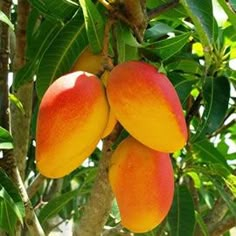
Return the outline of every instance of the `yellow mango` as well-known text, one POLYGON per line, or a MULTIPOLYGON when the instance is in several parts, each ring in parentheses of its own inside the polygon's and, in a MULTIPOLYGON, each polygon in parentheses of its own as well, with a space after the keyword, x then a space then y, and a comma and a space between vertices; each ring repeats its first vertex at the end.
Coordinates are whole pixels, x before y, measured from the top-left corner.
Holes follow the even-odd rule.
POLYGON ((142 143, 153 149, 164 152, 174 152, 181 148, 185 145, 187 138, 187 129, 184 116, 179 98, 173 86, 167 77, 163 74, 158 72, 156 68, 153 66, 143 62, 133 61, 129 61, 116 66, 110 73, 107 85, 107 93, 109 104, 117 119, 130 134, 142 143))
POLYGON ((169 154, 156 151, 145 146, 132 137, 130 136, 122 141, 114 152, 111 159, 109 171, 109 180, 117 202, 120 212, 122 225, 133 232, 138 233, 143 233, 151 230, 161 223, 168 213, 173 200, 174 188, 174 179, 172 166, 169 154))
POLYGON ((39 109, 36 134, 36 164, 39 171, 42 175, 51 178, 59 178, 65 176, 75 169, 92 153, 100 139, 106 126, 108 119, 109 108, 107 102, 104 88, 102 82, 94 75, 80 71, 68 74, 57 79, 47 90, 42 99, 39 109))

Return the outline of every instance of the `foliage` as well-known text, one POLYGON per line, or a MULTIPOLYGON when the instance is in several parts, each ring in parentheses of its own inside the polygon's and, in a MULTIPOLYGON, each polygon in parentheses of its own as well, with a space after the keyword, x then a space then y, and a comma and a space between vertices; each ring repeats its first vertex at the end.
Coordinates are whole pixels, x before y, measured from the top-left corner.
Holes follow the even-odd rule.
MULTIPOLYGON (((168 235, 193 235, 200 230, 203 235, 208 235, 209 224, 207 220, 214 209, 217 199, 222 199, 222 204, 227 204, 227 210, 223 216, 236 217, 236 170, 235 153, 236 131, 235 115, 236 105, 236 69, 231 64, 236 57, 236 27, 235 1, 212 0, 181 0, 178 5, 156 16, 149 21, 142 43, 137 40, 131 28, 123 22, 115 22, 109 37, 109 55, 114 59, 114 63, 120 63, 129 60, 143 60, 155 65, 161 71, 166 74, 174 85, 182 103, 189 129, 189 140, 184 149, 172 154, 172 161, 175 172, 176 193, 172 207, 167 218, 152 232, 138 235, 160 235, 164 232, 168 235), (224 13, 224 19, 218 19, 219 11, 224 13)), ((35 151, 35 126, 37 114, 37 107, 46 89, 55 79, 69 71, 85 47, 89 45, 94 53, 99 53, 103 48, 105 24, 109 19, 107 11, 101 3, 90 0, 45 0, 41 1, 30 0, 31 9, 27 27, 27 48, 26 55, 29 61, 16 73, 12 89, 17 90, 30 81, 35 81, 36 92, 31 125, 30 142, 28 153, 25 185, 31 185, 38 173, 34 165, 35 151)), ((62 223, 70 220, 79 221, 89 196, 97 171, 98 164, 101 156, 101 149, 97 148, 86 163, 64 178, 59 180, 45 180, 31 200, 40 221, 46 229, 51 219, 59 216, 62 223), (53 188, 59 181, 61 186, 59 195, 52 195, 53 188)), ((0 228, 13 236, 17 220, 23 223, 24 207, 14 184, 1 169, 0 174, 0 228)), ((13 149, 13 139, 8 131, 0 126, 0 149, 13 149)), ((120 225, 120 217, 115 202, 105 226, 116 228, 120 225)), ((147 13, 169 1, 147 0, 147 13)), ((5 22, 13 29, 12 25, 4 13, 0 12, 0 20, 5 22)), ((124 130, 117 141, 119 142, 127 135, 124 130)))

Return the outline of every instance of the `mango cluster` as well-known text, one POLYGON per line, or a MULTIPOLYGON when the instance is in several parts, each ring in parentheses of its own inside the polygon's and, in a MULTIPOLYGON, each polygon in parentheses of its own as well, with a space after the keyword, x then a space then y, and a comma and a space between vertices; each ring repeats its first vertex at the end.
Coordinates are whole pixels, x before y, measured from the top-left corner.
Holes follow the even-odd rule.
MULTIPOLYGON (((51 178, 59 178, 68 174, 79 166, 94 150, 99 140, 109 134, 118 120, 130 135, 121 142, 112 154, 109 170, 109 180, 120 210, 122 223, 125 227, 134 232, 141 233, 151 230, 163 221, 169 210, 173 199, 174 189, 174 176, 169 153, 177 151, 185 145, 187 138, 187 130, 181 104, 174 88, 166 76, 158 72, 155 67, 143 62, 131 61, 117 65, 107 76, 105 86, 101 79, 97 78, 94 74, 99 68, 94 66, 91 72, 75 71, 59 78, 50 86, 43 97, 39 108, 36 137, 36 161, 37 167, 42 174, 51 178)), ((77 68, 86 69, 87 64, 77 63, 77 68)))

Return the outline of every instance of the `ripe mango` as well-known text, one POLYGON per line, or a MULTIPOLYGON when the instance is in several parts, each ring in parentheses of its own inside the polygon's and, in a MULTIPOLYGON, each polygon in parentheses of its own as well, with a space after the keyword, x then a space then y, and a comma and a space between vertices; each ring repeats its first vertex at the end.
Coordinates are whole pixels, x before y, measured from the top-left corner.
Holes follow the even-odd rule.
POLYGON ((100 139, 106 126, 108 119, 109 107, 106 98, 104 88, 101 81, 94 75, 80 71, 68 74, 59 78, 48 88, 42 99, 39 109, 36 133, 36 165, 42 175, 51 178, 59 178, 65 176, 75 169, 92 153, 100 139))
POLYGON ((93 54, 89 47, 86 47, 82 52, 75 63, 74 64, 71 70, 71 72, 79 71, 83 71, 88 72, 94 74, 98 74, 102 68, 103 57, 102 54, 93 54))
POLYGON ((116 118, 131 135, 142 143, 153 149, 163 152, 168 152, 168 153, 176 151, 185 145, 187 138, 187 129, 180 101, 174 87, 165 75, 158 72, 155 67, 144 62, 130 61, 117 65, 111 72, 108 80, 107 89, 108 100, 116 118))
POLYGON ((161 223, 167 214, 171 206, 174 192, 174 179, 172 166, 169 154, 156 151, 142 144, 132 137, 130 136, 120 143, 112 155, 109 170, 109 180, 117 202, 120 212, 122 225, 135 233, 143 233, 151 230, 161 223))

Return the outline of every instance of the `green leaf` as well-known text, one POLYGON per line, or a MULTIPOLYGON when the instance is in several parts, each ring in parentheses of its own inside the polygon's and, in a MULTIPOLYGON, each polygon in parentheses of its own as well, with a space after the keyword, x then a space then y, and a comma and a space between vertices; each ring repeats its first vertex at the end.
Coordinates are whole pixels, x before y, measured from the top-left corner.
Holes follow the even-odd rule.
POLYGON ((37 76, 36 86, 37 92, 39 97, 42 97, 44 93, 49 86, 55 79, 64 74, 69 72, 72 66, 75 61, 87 44, 88 42, 84 25, 80 15, 76 15, 60 32, 45 53, 40 63, 37 76))
POLYGON ((229 82, 227 78, 222 76, 223 77, 213 78, 209 78, 206 82, 203 88, 203 95, 205 102, 205 110, 203 116, 205 120, 204 125, 208 127, 206 127, 206 131, 207 133, 211 133, 215 131, 222 123, 227 112, 230 95, 230 86, 229 82))
POLYGON ((1 197, 0 198, 0 229, 1 229, 5 232, 7 232, 10 236, 14 236, 15 234, 15 229, 17 221, 17 217, 16 216, 5 199, 1 197))
POLYGON ((111 213, 110 213, 113 218, 115 218, 116 221, 119 222, 121 221, 120 213, 118 205, 116 199, 114 199, 112 203, 111 213))
POLYGON ((22 114, 26 114, 25 113, 23 105, 19 99, 13 94, 9 94, 9 98, 10 102, 14 104, 22 113, 22 114))
POLYGON ((155 54, 161 58, 161 59, 166 60, 178 53, 185 45, 187 43, 188 43, 191 33, 183 33, 183 34, 163 40, 156 42, 150 45, 149 44, 147 48, 151 53, 155 54))
POLYGON ((3 13, 0 9, 0 21, 1 21, 5 23, 13 30, 14 30, 14 26, 9 19, 5 14, 6 13, 3 13))
POLYGON ((186 235, 190 236, 194 234, 193 233, 195 222, 194 204, 193 203, 192 197, 188 190, 186 186, 176 186, 174 200, 170 211, 168 215, 168 219, 171 231, 171 235, 174 236, 181 236, 186 235))
POLYGON ((9 132, 7 130, 0 126, 0 149, 13 149, 13 139, 9 132))
POLYGON ((196 61, 190 58, 180 58, 176 57, 178 58, 174 58, 173 62, 168 63, 166 67, 167 71, 173 71, 171 70, 180 71, 186 74, 187 73, 195 75, 202 75, 203 73, 203 67, 196 61))
POLYGON ((138 52, 138 48, 136 47, 141 47, 141 46, 131 34, 130 30, 123 24, 119 23, 118 25, 117 23, 114 31, 116 36, 116 40, 118 55, 118 63, 121 63, 130 60, 137 60, 139 59, 138 52))
POLYGON ((203 87, 203 96, 205 105, 204 114, 203 112, 201 123, 200 122, 198 129, 197 127, 198 132, 196 134, 192 139, 193 141, 197 139, 201 136, 207 133, 211 133, 215 131, 222 123, 227 112, 230 95, 230 86, 229 82, 227 78, 222 76, 223 77, 213 78, 207 78, 207 79, 203 87))
POLYGON ((208 139, 202 139, 197 141, 192 144, 192 148, 194 155, 196 155, 198 161, 200 161, 204 163, 222 164, 225 168, 229 169, 229 166, 228 166, 225 158, 214 146, 208 139))
POLYGON ((54 41, 55 37, 56 38, 60 31, 62 27, 61 25, 53 23, 53 22, 46 20, 40 25, 40 26, 32 39, 30 39, 30 43, 27 48, 27 54, 30 60, 18 71, 14 80, 14 84, 13 85, 15 89, 17 89, 23 84, 29 81, 32 81, 35 74, 38 68, 39 63, 43 57, 45 53, 54 41))
POLYGON ((97 9, 96 5, 90 0, 79 0, 81 6, 83 11, 85 24, 87 35, 91 49, 94 54, 101 52, 103 45, 104 23, 104 21, 102 17, 97 9))
MULTIPOLYGON (((185 15, 185 11, 183 7, 179 4, 178 5, 163 12, 161 13, 163 14, 158 14, 157 17, 159 19, 170 19, 175 21, 179 18, 183 18, 185 15)), ((157 7, 161 7, 167 4, 171 2, 168 0, 157 0, 159 1, 153 0, 147 0, 147 7, 151 9, 156 9, 157 7)))
POLYGON ((185 106, 190 93, 193 88, 193 86, 197 83, 198 79, 190 79, 186 78, 179 73, 175 72, 169 72, 168 74, 168 78, 170 79, 176 90, 180 99, 181 103, 183 107, 185 106))
POLYGON ((229 0, 229 2, 233 9, 236 11, 236 1, 234 0, 229 0))
POLYGON ((61 196, 56 197, 53 199, 46 205, 42 208, 39 214, 39 220, 42 224, 44 223, 50 218, 54 216, 60 212, 66 205, 69 202, 74 198, 77 197, 79 190, 77 189, 72 191, 59 195, 61 196))
POLYGON ((211 182, 212 181, 214 185, 217 189, 220 195, 225 202, 229 208, 229 209, 236 219, 236 205, 231 196, 231 195, 228 194, 222 186, 222 183, 218 181, 215 178, 211 178, 211 182))
POLYGON ((145 41, 146 41, 150 42, 155 41, 159 38, 165 35, 170 32, 173 32, 174 30, 173 28, 166 24, 161 22, 156 23, 153 27, 152 25, 152 27, 147 29, 144 36, 145 41))
POLYGON ((68 1, 48 0, 29 0, 30 4, 40 12, 45 17, 50 20, 55 21, 61 21, 61 23, 70 19, 75 13, 78 9, 78 4, 72 1, 68 1))
POLYGON ((23 218, 25 214, 24 205, 20 196, 18 190, 15 185, 10 179, 4 172, 0 167, 0 198, 4 199, 4 204, 7 204, 8 206, 8 210, 15 214, 15 215, 19 221, 23 224, 23 218))
MULTIPOLYGON (((224 10, 227 15, 229 18, 229 20, 234 28, 235 30, 236 28, 236 17, 235 12, 232 11, 228 5, 225 0, 218 0, 219 3, 224 10)), ((229 1, 231 6, 232 6, 235 11, 236 8, 236 4, 235 0, 231 1, 233 0, 229 1)))
POLYGON ((204 224, 204 220, 203 220, 201 215, 196 211, 195 212, 195 217, 196 221, 198 224, 200 228, 203 235, 204 236, 209 236, 208 229, 205 223, 204 224))
POLYGON ((218 30, 216 21, 213 15, 212 1, 198 0, 181 0, 180 2, 184 7, 189 16, 192 20, 198 34, 201 42, 203 46, 205 54, 206 64, 207 67, 210 66, 211 60, 211 54, 210 54, 213 47, 212 45, 213 45, 217 37, 218 30))

